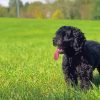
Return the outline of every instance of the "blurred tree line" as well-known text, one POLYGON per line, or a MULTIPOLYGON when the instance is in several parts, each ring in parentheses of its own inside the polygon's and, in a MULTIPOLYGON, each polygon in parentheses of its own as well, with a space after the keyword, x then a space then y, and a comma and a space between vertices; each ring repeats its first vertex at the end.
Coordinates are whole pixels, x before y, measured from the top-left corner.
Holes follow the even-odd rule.
MULTIPOLYGON (((19 11, 20 17, 29 18, 38 18, 42 19, 46 18, 50 19, 48 18, 55 19, 100 19, 100 0, 55 0, 54 2, 50 2, 50 0, 44 0, 47 2, 45 3, 38 2, 30 3, 32 4, 27 3, 23 5, 23 3, 19 0, 19 7, 20 13, 19 11)), ((0 17, 14 17, 18 16, 16 14, 17 5, 16 7, 16 0, 9 0, 9 7, 6 7, 0 6, 0 17)))

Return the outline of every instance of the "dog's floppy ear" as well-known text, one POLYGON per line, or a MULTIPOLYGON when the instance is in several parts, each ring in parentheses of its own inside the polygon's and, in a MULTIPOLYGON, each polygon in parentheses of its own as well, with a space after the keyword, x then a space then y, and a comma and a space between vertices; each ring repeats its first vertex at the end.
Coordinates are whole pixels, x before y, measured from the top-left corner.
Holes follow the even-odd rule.
MULTIPOLYGON (((75 33, 77 34, 76 37, 77 38, 80 45, 83 43, 85 43, 86 39, 83 32, 79 29, 78 30, 77 28, 75 33)), ((75 37, 75 34, 74 35, 75 37)))
POLYGON ((86 39, 84 35, 84 33, 82 33, 80 29, 75 28, 73 31, 74 40, 73 45, 75 49, 75 51, 83 50, 82 49, 85 43, 86 39))

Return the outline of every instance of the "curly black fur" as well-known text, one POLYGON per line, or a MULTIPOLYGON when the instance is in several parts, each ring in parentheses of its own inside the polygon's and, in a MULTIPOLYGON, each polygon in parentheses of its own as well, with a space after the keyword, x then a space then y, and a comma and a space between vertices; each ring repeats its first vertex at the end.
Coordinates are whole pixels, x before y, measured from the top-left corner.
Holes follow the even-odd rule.
POLYGON ((86 40, 85 36, 84 35, 81 31, 81 30, 75 27, 69 26, 62 26, 61 29, 60 27, 56 33, 56 35, 53 39, 53 45, 56 46, 58 47, 56 48, 62 49, 64 56, 63 54, 63 58, 62 67, 65 79, 65 80, 68 84, 72 84, 72 85, 76 84, 76 86, 78 82, 77 80, 79 76, 80 81, 80 85, 82 89, 89 89, 91 85, 91 83, 93 76, 93 71, 96 67, 97 68, 99 73, 100 73, 100 45, 99 43, 94 41, 90 41, 86 40))

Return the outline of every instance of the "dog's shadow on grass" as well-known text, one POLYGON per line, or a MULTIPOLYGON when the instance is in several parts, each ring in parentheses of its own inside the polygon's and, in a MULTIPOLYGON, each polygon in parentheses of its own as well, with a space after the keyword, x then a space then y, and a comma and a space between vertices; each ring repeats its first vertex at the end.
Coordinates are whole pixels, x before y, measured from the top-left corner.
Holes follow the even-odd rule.
POLYGON ((95 86, 98 87, 100 86, 100 75, 98 74, 96 75, 94 75, 93 81, 92 81, 95 86))

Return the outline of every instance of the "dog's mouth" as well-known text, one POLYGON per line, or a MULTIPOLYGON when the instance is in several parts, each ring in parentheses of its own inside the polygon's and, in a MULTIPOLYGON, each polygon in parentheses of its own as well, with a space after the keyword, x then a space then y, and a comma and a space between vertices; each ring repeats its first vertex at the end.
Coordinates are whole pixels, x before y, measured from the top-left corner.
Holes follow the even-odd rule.
POLYGON ((64 52, 62 48, 58 47, 57 49, 59 53, 59 54, 63 54, 63 52, 64 52))
POLYGON ((54 59, 57 60, 58 60, 59 56, 59 54, 63 54, 64 52, 62 48, 57 48, 54 54, 54 59))

